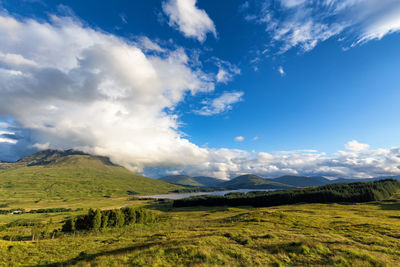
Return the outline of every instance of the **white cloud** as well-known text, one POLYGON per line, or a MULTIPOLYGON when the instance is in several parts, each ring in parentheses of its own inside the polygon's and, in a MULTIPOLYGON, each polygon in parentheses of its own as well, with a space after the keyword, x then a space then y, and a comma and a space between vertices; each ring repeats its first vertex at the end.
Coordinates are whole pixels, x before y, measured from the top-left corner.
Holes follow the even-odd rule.
MULTIPOLYGON (((18 141, 15 137, 15 133, 13 131, 9 130, 9 126, 8 124, 4 122, 0 122, 0 144, 9 144, 14 145, 18 143, 18 141)), ((1 146, 0 148, 1 150, 1 146)))
MULTIPOLYGON (((264 152, 254 153, 250 153, 242 150, 224 149, 214 150, 210 149, 209 161, 194 165, 182 166, 173 170, 179 173, 185 173, 189 175, 207 175, 225 179, 248 173, 258 174, 263 177, 277 177, 283 175, 294 175, 317 176, 353 178, 365 178, 389 175, 400 175, 400 148, 392 148, 390 149, 364 150, 347 152, 341 151, 332 154, 328 154, 312 150, 284 151, 268 153, 264 152)), ((158 174, 162 174, 163 170, 158 170, 158 174)), ((157 175, 157 173, 152 173, 152 175, 157 175)))
POLYGON ((380 1, 372 0, 351 0, 337 1, 327 0, 316 3, 315 1, 293 0, 279 0, 277 5, 277 1, 264 1, 261 6, 260 11, 253 14, 246 14, 244 19, 266 25, 266 30, 271 38, 269 45, 276 53, 283 53, 295 47, 299 48, 305 52, 312 50, 317 44, 333 37, 337 37, 343 41, 342 44, 351 43, 347 46, 353 47, 374 39, 380 39, 388 34, 400 31, 400 2, 396 0, 384 0, 380 1))
POLYGON ((395 5, 389 9, 372 21, 370 23, 368 20, 364 23, 363 30, 358 40, 352 46, 359 44, 364 43, 368 41, 376 39, 381 40, 386 34, 394 33, 400 31, 400 4, 399 2, 395 5))
POLYGON ((147 37, 146 36, 142 36, 136 39, 138 39, 137 45, 142 49, 146 51, 147 51, 166 52, 167 51, 160 46, 160 45, 155 42, 151 40, 147 37))
POLYGON ((282 77, 283 76, 285 75, 285 72, 282 66, 281 65, 278 69, 278 71, 282 77))
POLYGON ((43 144, 37 143, 33 145, 33 147, 38 149, 41 150, 45 150, 50 148, 50 143, 45 143, 43 144))
POLYGON ((235 75, 239 75, 242 71, 235 65, 230 63, 230 62, 219 59, 214 57, 213 60, 214 60, 217 67, 218 67, 218 71, 216 77, 216 81, 222 83, 227 83, 232 80, 235 75))
POLYGON ((305 3, 305 0, 280 0, 282 4, 283 5, 288 8, 291 8, 305 3))
POLYGON ((0 143, 4 143, 15 144, 19 141, 16 140, 3 137, 0 136, 0 143))
POLYGON ((20 55, 16 54, 5 54, 0 52, 0 64, 7 66, 12 66, 10 67, 17 66, 34 66, 38 65, 34 61, 27 59, 20 55))
POLYGON ((240 142, 244 141, 245 138, 242 136, 238 136, 234 138, 235 141, 240 142))
POLYGON ((218 74, 217 72, 216 78, 218 82, 225 82, 229 81, 229 75, 227 71, 223 69, 219 69, 218 74))
POLYGON ((260 138, 257 136, 256 136, 252 138, 254 139, 252 140, 256 141, 260 138))
MULTIPOLYGON (((152 49, 158 50, 159 55, 149 54, 138 44, 128 42, 116 36, 84 27, 80 22, 70 18, 53 17, 50 23, 41 23, 31 19, 19 21, 8 15, 0 15, 0 51, 3 63, 7 58, 7 64, 0 64, 0 117, 10 116, 15 119, 19 128, 29 130, 29 140, 38 147, 48 143, 50 148, 74 148, 97 154, 108 156, 115 162, 137 171, 153 166, 175 166, 205 161, 208 156, 208 151, 193 144, 183 138, 178 128, 178 117, 167 110, 172 110, 189 93, 208 92, 214 89, 214 74, 207 74, 189 64, 189 58, 182 48, 164 50, 152 45, 152 49)), ((1 142, 10 142, 10 138, 2 137, 1 142)), ((149 43, 146 39, 145 45, 149 50, 149 43)))
POLYGON ((14 145, 18 143, 18 140, 11 138, 7 137, 10 136, 14 136, 15 133, 11 131, 7 130, 2 130, 1 128, 5 128, 6 128, 7 124, 3 123, 5 124, 1 123, 0 124, 0 143, 14 144, 12 145, 14 145), (2 127, 2 124, 5 125, 2 127))
POLYGON ((209 116, 221 113, 232 109, 232 105, 235 103, 242 101, 243 92, 237 91, 239 92, 225 92, 220 96, 211 100, 205 100, 202 102, 204 105, 201 109, 197 110, 193 112, 200 115, 209 116))
MULTIPOLYGON (((203 148, 189 142, 178 129, 179 119, 172 111, 177 104, 181 102, 188 93, 208 92, 214 89, 215 75, 207 74, 189 64, 191 60, 182 48, 169 49, 147 54, 145 49, 137 43, 132 43, 113 35, 91 29, 72 19, 53 17, 51 22, 41 23, 31 19, 20 21, 6 15, 0 15, 0 55, 14 55, 0 64, 0 118, 13 117, 13 124, 0 122, 1 131, 0 156, 12 156, 11 149, 25 152, 33 147, 66 149, 72 148, 110 157, 112 161, 136 171, 158 167, 160 173, 163 169, 193 175, 208 175, 220 178, 226 178, 245 173, 255 173, 269 178, 285 174, 306 175, 323 175, 335 177, 364 177, 400 174, 400 148, 370 150, 342 151, 332 154, 307 150, 299 151, 267 153, 251 153, 241 150, 203 148)), ((204 102, 204 112, 214 114, 227 110, 243 96, 242 92, 227 92, 215 99, 204 102)))
POLYGON ((359 141, 353 140, 345 144, 345 148, 348 150, 355 151, 361 151, 370 149, 368 144, 364 144, 357 142, 359 141))
POLYGON ((201 42, 203 42, 206 38, 207 33, 211 32, 215 37, 217 36, 216 29, 213 21, 209 17, 205 11, 197 8, 196 3, 197 0, 168 0, 162 3, 162 7, 164 12, 169 18, 169 26, 176 28, 183 33, 185 37, 190 38, 194 38, 201 42))

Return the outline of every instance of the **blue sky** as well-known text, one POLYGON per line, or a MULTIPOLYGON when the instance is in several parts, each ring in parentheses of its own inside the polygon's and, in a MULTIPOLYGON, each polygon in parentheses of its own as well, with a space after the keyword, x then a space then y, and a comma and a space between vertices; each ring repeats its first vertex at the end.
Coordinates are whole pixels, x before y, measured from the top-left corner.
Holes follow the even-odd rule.
POLYGON ((399 138, 400 60, 400 4, 394 0, 341 0, 304 1, 300 0, 219 1, 197 0, 131 1, 63 1, 26 0, 14 1, 0 0, 0 34, 6 36, 0 43, 0 160, 14 160, 39 149, 52 148, 60 149, 73 148, 107 156, 117 163, 154 177, 174 173, 215 176, 223 179, 250 172, 270 177, 286 174, 303 175, 325 175, 331 177, 363 177, 400 174, 399 138))

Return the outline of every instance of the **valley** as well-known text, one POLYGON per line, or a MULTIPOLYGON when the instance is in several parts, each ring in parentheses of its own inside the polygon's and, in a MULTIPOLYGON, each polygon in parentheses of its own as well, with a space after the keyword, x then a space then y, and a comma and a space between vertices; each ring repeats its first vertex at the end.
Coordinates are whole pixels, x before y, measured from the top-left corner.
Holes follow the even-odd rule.
MULTIPOLYGON (((400 260, 400 191, 381 200, 362 203, 301 203, 268 207, 234 206, 215 206, 175 207, 172 199, 150 199, 143 197, 149 194, 172 193, 177 190, 210 189, 214 187, 199 187, 178 185, 137 175, 100 157, 75 152, 43 151, 14 163, 0 163, 0 210, 5 211, 0 218, 0 265, 51 266, 191 266, 195 265, 208 266, 297 266, 301 265, 340 266, 392 266, 400 260), (109 210, 119 209, 124 207, 143 208, 154 213, 154 221, 93 230, 65 233, 60 230, 68 218, 85 215, 90 209, 109 210)), ((222 182, 226 188, 251 184, 254 188, 269 188, 294 190, 295 186, 284 184, 288 179, 272 182, 253 175, 243 175, 229 182, 222 182)))

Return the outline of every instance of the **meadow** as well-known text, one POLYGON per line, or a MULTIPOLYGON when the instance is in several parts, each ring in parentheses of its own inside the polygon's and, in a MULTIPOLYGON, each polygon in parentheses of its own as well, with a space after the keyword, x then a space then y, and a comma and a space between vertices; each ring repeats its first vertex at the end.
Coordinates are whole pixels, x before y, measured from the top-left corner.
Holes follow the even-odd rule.
MULTIPOLYGON (((383 191, 376 187, 359 188, 355 191, 376 197, 373 202, 356 203, 350 202, 342 203, 335 199, 331 204, 303 203, 266 207, 243 206, 238 202, 236 207, 218 206, 174 207, 173 202, 168 200, 140 200, 140 196, 185 190, 185 187, 137 175, 100 157, 56 151, 43 151, 13 163, 0 163, 0 246, 0 266, 220 266, 396 266, 400 260, 400 194, 395 187, 388 187, 388 191, 383 191), (141 207, 151 211, 151 220, 122 223, 108 223, 103 228, 103 215, 117 218, 117 213, 103 210, 116 209, 138 211, 141 207), (87 226, 89 209, 101 210, 101 227, 87 226), (75 218, 80 226, 70 232, 61 231, 66 221, 75 218), (24 209, 22 214, 11 214, 10 211, 18 212, 24 209)), ((261 197, 280 196, 300 196, 311 193, 326 196, 333 189, 347 196, 343 201, 359 201, 351 199, 353 186, 330 185, 325 187, 284 191, 289 194, 269 193, 261 197)), ((248 195, 256 197, 265 193, 256 193, 248 195)), ((243 201, 243 195, 236 195, 239 201, 243 201)))
POLYGON ((400 260, 400 193, 387 200, 366 203, 328 204, 296 204, 261 208, 245 207, 197 207, 173 208, 170 201, 131 200, 130 198, 108 198, 99 203, 93 202, 89 204, 94 208, 115 208, 123 206, 144 207, 153 211, 157 216, 157 223, 127 225, 120 228, 103 229, 99 231, 83 231, 67 234, 58 232, 52 235, 54 229, 59 229, 66 218, 87 213, 88 209, 86 204, 79 210, 62 213, 7 215, 0 215, 1 230, 0 235, 0 265, 9 266, 144 266, 303 266, 311 265, 328 266, 396 266, 400 260), (19 220, 31 221, 41 225, 42 235, 32 242, 32 233, 36 226, 23 226, 13 223, 19 220))

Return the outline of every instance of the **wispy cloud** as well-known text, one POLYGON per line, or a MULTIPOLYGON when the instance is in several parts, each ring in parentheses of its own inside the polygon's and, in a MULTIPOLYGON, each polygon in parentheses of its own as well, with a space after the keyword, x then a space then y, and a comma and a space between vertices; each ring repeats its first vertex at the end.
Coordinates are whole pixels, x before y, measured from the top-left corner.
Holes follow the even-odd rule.
POLYGON ((218 67, 218 71, 216 77, 216 81, 222 83, 227 83, 233 79, 233 77, 241 73, 241 70, 235 65, 227 61, 222 60, 218 58, 214 57, 213 60, 214 60, 217 67, 218 67))
POLYGON ((128 24, 128 22, 126 14, 122 13, 119 15, 119 16, 122 22, 122 23, 127 24, 128 24))
POLYGON ((14 132, 9 131, 5 130, 1 130, 1 127, 0 130, 0 143, 17 144, 18 142, 18 140, 14 138, 14 132))
POLYGON ((272 1, 265 1, 258 7, 261 11, 246 14, 244 19, 265 25, 265 28, 270 37, 270 41, 269 45, 274 53, 284 53, 289 50, 296 47, 305 52, 312 50, 317 44, 333 37, 340 37, 345 48, 349 47, 353 47, 371 40, 383 38, 385 35, 396 32, 400 30, 400 2, 396 0, 351 0, 335 1, 329 0, 317 1, 291 0, 276 0, 272 1))
POLYGON ((221 95, 218 97, 211 100, 205 100, 201 103, 204 105, 201 109, 193 111, 195 112, 195 113, 200 115, 209 116, 225 112, 232 109, 232 105, 243 100, 242 97, 244 93, 239 91, 237 92, 225 92, 221 95))
POLYGON ((163 2, 162 7, 164 12, 169 18, 169 25, 177 29, 185 35, 183 36, 190 38, 194 38, 201 42, 205 41, 207 33, 212 33, 216 38, 217 36, 216 29, 214 23, 207 14, 204 10, 200 9, 196 6, 196 0, 168 0, 163 2))

